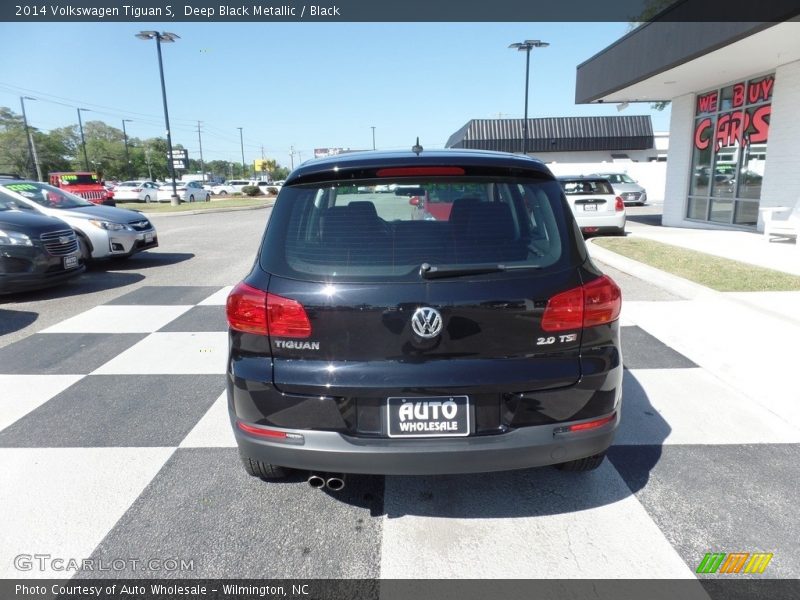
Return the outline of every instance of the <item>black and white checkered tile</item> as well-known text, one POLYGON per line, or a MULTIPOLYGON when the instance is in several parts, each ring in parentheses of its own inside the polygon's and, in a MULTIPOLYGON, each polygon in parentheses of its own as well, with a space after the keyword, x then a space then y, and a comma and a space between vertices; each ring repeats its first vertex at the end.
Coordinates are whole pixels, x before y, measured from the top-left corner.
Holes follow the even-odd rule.
MULTIPOLYGON (((302 477, 268 485, 242 472, 228 420, 224 390, 226 343, 224 303, 229 287, 144 287, 0 349, 0 503, 4 515, 0 540, 0 577, 64 576, 53 570, 18 571, 13 564, 15 555, 42 553, 64 558, 179 558, 193 560, 193 572, 111 571, 106 576, 257 577, 690 578, 705 552, 767 551, 776 554, 768 569, 771 577, 798 577, 800 557, 795 531, 800 465, 800 430, 658 339, 624 314, 622 338, 626 364, 623 421, 609 459, 594 473, 579 475, 544 469, 492 474, 438 477, 349 477, 347 489, 335 496, 309 488, 302 477)), ((658 310, 677 300, 660 299, 654 302, 633 302, 635 316, 658 310)))

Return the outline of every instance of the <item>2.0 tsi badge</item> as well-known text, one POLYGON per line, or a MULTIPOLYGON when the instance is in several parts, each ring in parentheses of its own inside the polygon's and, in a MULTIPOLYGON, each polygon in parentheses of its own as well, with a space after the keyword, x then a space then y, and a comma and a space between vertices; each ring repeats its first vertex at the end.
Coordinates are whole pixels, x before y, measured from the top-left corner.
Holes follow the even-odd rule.
POLYGON ((441 315, 436 309, 429 307, 420 307, 414 313, 411 319, 412 330, 420 337, 428 339, 438 336, 441 332, 443 327, 443 323, 441 315))

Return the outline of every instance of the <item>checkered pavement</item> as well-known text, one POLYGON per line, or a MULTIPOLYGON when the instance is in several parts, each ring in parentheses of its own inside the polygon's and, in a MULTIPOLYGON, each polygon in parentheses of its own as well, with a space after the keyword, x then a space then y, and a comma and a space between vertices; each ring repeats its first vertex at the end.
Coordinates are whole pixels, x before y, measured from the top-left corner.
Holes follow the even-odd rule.
MULTIPOLYGON (((438 477, 349 476, 347 489, 336 494, 311 489, 300 475, 285 482, 266 484, 242 472, 227 416, 224 375, 227 347, 224 302, 230 287, 143 287, 0 349, 0 502, 4 515, 0 539, 0 578, 65 576, 55 569, 17 571, 13 557, 23 553, 65 558, 191 559, 192 572, 113 571, 82 576, 136 577, 633 578, 691 578, 705 552, 774 552, 770 577, 798 577, 800 557, 795 531, 800 463, 800 430, 661 341, 623 313, 622 340, 626 366, 622 426, 602 468, 588 474, 565 473, 547 468, 503 473, 438 477)), ((675 300, 636 303, 630 314, 661 310, 675 300)))

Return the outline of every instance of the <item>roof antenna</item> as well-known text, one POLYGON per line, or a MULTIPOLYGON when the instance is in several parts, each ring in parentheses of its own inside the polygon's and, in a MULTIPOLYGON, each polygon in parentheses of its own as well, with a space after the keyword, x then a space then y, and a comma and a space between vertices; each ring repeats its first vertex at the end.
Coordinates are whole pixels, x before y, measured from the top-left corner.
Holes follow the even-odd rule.
POLYGON ((416 140, 416 144, 411 148, 412 152, 415 152, 419 157, 419 154, 423 151, 423 147, 419 144, 419 137, 417 136, 416 140))

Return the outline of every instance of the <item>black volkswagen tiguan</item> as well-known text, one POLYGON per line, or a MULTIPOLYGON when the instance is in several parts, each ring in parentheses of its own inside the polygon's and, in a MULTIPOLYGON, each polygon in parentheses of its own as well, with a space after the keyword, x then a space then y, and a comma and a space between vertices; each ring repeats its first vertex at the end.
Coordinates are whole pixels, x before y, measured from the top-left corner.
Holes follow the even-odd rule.
POLYGON ((344 154, 305 163, 293 171, 279 194, 251 273, 233 289, 226 303, 231 345, 226 374, 230 417, 246 471, 265 479, 284 477, 292 468, 317 472, 409 475, 483 472, 552 465, 571 471, 588 471, 600 465, 620 419, 622 368, 618 319, 622 302, 619 287, 593 265, 559 183, 540 161, 512 154, 450 150, 387 153, 371 152, 344 154))

